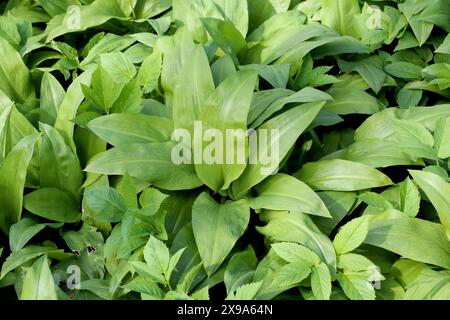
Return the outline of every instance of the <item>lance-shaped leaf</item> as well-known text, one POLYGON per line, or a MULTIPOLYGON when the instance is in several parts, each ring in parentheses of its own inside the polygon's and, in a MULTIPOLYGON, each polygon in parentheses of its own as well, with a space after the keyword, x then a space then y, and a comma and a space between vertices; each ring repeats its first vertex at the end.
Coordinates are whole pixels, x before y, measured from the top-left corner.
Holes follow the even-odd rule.
POLYGON ((33 134, 22 139, 11 151, 4 160, 0 170, 0 203, 2 204, 0 207, 0 227, 7 235, 11 225, 19 221, 22 213, 23 193, 26 177, 27 169, 33 154, 34 147, 39 137, 39 134, 33 134))
POLYGON ((217 270, 228 255, 238 239, 240 238, 246 229, 250 218, 250 211, 248 206, 243 202, 230 202, 223 204, 219 204, 206 193, 202 193, 194 203, 192 211, 192 225, 196 243, 205 268, 208 274, 211 275, 217 270))
POLYGON ((425 193, 432 203, 436 210, 439 216, 440 220, 442 224, 446 230, 448 236, 450 239, 450 197, 449 199, 450 191, 450 184, 436 174, 429 172, 424 171, 410 170, 410 173, 419 186, 425 193))
POLYGON ((294 176, 307 184, 316 190, 345 191, 354 191, 391 185, 392 181, 385 175, 379 171, 361 163, 344 160, 324 160, 317 162, 306 163, 294 176))
POLYGON ((97 156, 90 162, 85 171, 101 174, 110 175, 124 175, 127 173, 131 176, 150 183, 167 190, 176 190, 193 189, 203 184, 198 178, 192 165, 183 164, 179 165, 175 164, 171 156, 175 143, 172 142, 156 143, 143 143, 123 145, 109 150, 97 156))
POLYGON ((263 182, 257 185, 256 189, 258 196, 249 200, 250 206, 255 209, 288 210, 286 211, 301 212, 324 217, 331 217, 330 213, 325 205, 318 195, 309 187, 299 180, 291 176, 284 174, 278 174, 267 179, 263 182))
POLYGON ((196 45, 191 54, 189 63, 185 63, 177 77, 177 81, 174 89, 173 112, 174 128, 185 128, 192 132, 193 122, 198 119, 199 113, 212 104, 211 99, 215 92, 214 82, 212 76, 208 60, 204 48, 200 45, 196 45))
POLYGON ((71 193, 75 199, 78 199, 80 195, 80 189, 82 182, 82 172, 78 158, 64 139, 57 129, 51 127, 45 124, 41 124, 41 129, 44 133, 43 139, 40 152, 40 187, 46 187, 57 188, 71 193))
POLYGON ((73 195, 68 192, 55 188, 42 188, 29 193, 24 198, 24 208, 36 215, 46 218, 53 221, 68 223, 73 223, 81 220, 81 212, 79 208, 79 205, 73 195))
MULTIPOLYGON (((252 99, 257 77, 256 72, 249 70, 236 72, 220 84, 216 91, 219 103, 217 107, 211 106, 204 110, 199 116, 206 134, 210 128, 219 135, 220 132, 221 138, 217 136, 213 136, 210 144, 205 144, 202 155, 204 163, 198 165, 196 161, 196 171, 202 181, 212 189, 216 191, 220 189, 228 189, 231 183, 237 179, 245 169, 247 156, 247 118, 252 99), (212 164, 206 163, 207 155, 213 159, 212 164), (211 150, 211 155, 208 154, 207 150, 211 150)), ((197 146, 198 140, 194 140, 194 151, 197 146)))
POLYGON ((239 197, 246 193, 249 189, 263 180, 279 168, 278 167, 282 160, 287 154, 298 138, 311 123, 319 113, 325 102, 312 102, 294 108, 270 120, 257 129, 254 135, 259 139, 258 144, 250 148, 249 154, 250 162, 241 176, 233 183, 232 188, 234 197, 239 197), (261 155, 268 157, 269 163, 262 163, 261 155), (266 138, 262 139, 264 131, 266 134, 266 138))
POLYGON ((390 210, 380 214, 375 215, 369 223, 369 232, 364 242, 376 246, 389 250, 406 258, 421 262, 427 263, 446 268, 450 268, 450 243, 446 235, 444 228, 439 224, 416 218, 412 218, 405 215, 394 210, 390 210))
POLYGON ((54 281, 53 276, 49 267, 48 259, 46 255, 44 255, 33 264, 26 274, 23 281, 21 294, 20 299, 23 300, 57 300, 57 288, 54 281))
POLYGON ((96 118, 88 123, 88 128, 103 140, 114 146, 133 143, 165 142, 170 140, 173 129, 173 124, 172 120, 143 114, 133 114, 121 113, 119 114, 113 114, 96 118))

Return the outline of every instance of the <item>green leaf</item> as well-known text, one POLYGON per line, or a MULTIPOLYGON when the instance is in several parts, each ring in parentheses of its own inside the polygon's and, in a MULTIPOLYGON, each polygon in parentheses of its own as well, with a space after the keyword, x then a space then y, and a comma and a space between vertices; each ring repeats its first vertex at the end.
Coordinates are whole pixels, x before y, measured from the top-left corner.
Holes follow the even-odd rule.
POLYGON ((121 221, 127 209, 123 198, 116 190, 116 189, 104 186, 105 187, 96 187, 87 189, 85 195, 85 202, 89 209, 93 211, 93 216, 96 220, 108 222, 117 222, 121 221))
POLYGON ((242 286, 248 284, 252 282, 258 261, 255 255, 253 248, 250 245, 245 251, 239 252, 233 255, 229 262, 225 271, 224 277, 224 281, 228 294, 232 293, 242 286))
POLYGON ((258 282, 255 282, 247 284, 244 285, 238 288, 234 291, 230 293, 226 299, 227 300, 246 300, 246 301, 255 299, 256 296, 258 292, 262 285, 262 281, 258 282))
POLYGON ((338 268, 343 269, 346 271, 352 271, 356 272, 361 271, 367 271, 375 265, 368 259, 365 256, 353 253, 346 253, 348 254, 343 254, 339 256, 338 261, 338 268))
POLYGON ((419 186, 425 193, 432 203, 436 210, 439 216, 441 223, 446 230, 448 236, 450 239, 450 200, 448 196, 450 193, 450 184, 448 183, 439 176, 433 173, 424 171, 410 170, 410 173, 419 186))
POLYGON ((213 136, 210 144, 204 147, 202 156, 204 160, 198 163, 196 153, 196 148, 199 141, 195 139, 193 143, 195 164, 196 171, 200 179, 214 191, 228 189, 231 183, 237 179, 245 169, 246 165, 247 147, 246 136, 239 136, 237 144, 235 138, 227 133, 231 130, 239 130, 239 132, 246 134, 247 128, 247 118, 257 77, 255 72, 247 70, 236 72, 222 82, 217 88, 216 93, 218 100, 218 107, 209 106, 204 109, 199 115, 199 120, 202 121, 202 126, 206 136, 206 130, 211 129, 219 130, 223 137, 221 142, 217 137, 213 136), (210 147, 214 148, 215 156, 210 155, 206 153, 210 147), (214 159, 213 164, 206 163, 206 156, 210 157, 214 159), (244 141, 244 145, 239 141, 244 141))
POLYGON ((4 92, 9 98, 19 103, 22 103, 35 97, 34 87, 31 78, 30 72, 24 63, 19 53, 2 37, 0 37, 0 52, 2 52, 0 60, 0 90, 4 92))
POLYGON ((263 227, 257 227, 258 232, 275 241, 286 242, 294 242, 302 245, 311 250, 320 257, 321 260, 327 264, 332 274, 335 272, 336 262, 336 252, 330 239, 321 233, 319 229, 314 224, 308 215, 296 213, 276 212, 266 212, 264 218, 269 223, 263 227))
POLYGON ((144 249, 144 258, 148 266, 148 270, 155 279, 160 283, 167 284, 169 280, 168 270, 170 261, 170 257, 169 250, 165 244, 161 241, 152 236, 151 235, 144 249))
POLYGON ((312 290, 315 297, 319 300, 329 300, 330 298, 332 286, 331 285, 331 276, 328 267, 323 263, 318 264, 320 265, 312 267, 311 282, 312 290))
POLYGON ((219 204, 206 193, 202 193, 194 203, 192 211, 192 224, 196 243, 205 268, 208 274, 211 275, 217 270, 228 255, 238 239, 240 238, 246 229, 250 218, 250 209, 242 202, 230 202, 223 204, 219 204))
POLYGON ((321 16, 321 20, 323 24, 328 26, 332 28, 342 34, 347 35, 354 36, 353 23, 353 18, 359 15, 361 11, 357 0, 321 0, 322 7, 321 16))
POLYGON ((232 187, 233 195, 238 198, 246 193, 249 189, 263 180, 276 170, 281 161, 289 151, 294 143, 303 132, 311 123, 318 114, 325 102, 314 102, 305 104, 285 112, 263 124, 254 134, 257 136, 263 130, 269 130, 272 134, 272 130, 278 130, 278 137, 271 138, 269 143, 263 143, 258 145, 258 150, 250 150, 250 159, 257 164, 248 164, 242 175, 233 183, 232 187), (268 168, 258 159, 258 153, 271 157, 271 166, 268 168))
POLYGON ((56 188, 42 188, 27 194, 24 198, 24 208, 34 214, 54 221, 66 223, 73 223, 81 220, 81 214, 78 203, 70 193, 56 188))
POLYGON ((8 234, 11 225, 19 221, 22 213, 23 194, 26 177, 27 169, 33 154, 34 147, 39 137, 37 133, 24 138, 12 149, 3 162, 0 169, 0 203, 2 203, 0 210, 0 226, 4 233, 8 234))
POLYGON ((46 255, 44 255, 35 262, 27 272, 24 278, 21 291, 20 300, 57 300, 57 290, 49 265, 48 260, 46 255))
POLYGON ((368 232, 368 219, 365 217, 361 217, 352 220, 343 226, 337 234, 333 242, 333 244, 338 254, 344 254, 354 250, 355 249, 364 242, 368 232))
POLYGON ((437 153, 437 156, 442 159, 450 157, 450 139, 446 138, 450 136, 450 117, 439 119, 436 125, 436 129, 434 133, 434 147, 437 153))
POLYGON ((363 164, 349 161, 335 159, 337 160, 324 160, 317 162, 306 163, 294 176, 316 190, 347 191, 354 191, 391 185, 392 181, 385 175, 379 171, 363 164))
POLYGON ((202 18, 201 21, 212 38, 219 47, 226 53, 233 57, 237 63, 237 58, 240 53, 247 48, 247 44, 241 33, 236 29, 234 25, 228 22, 221 20, 213 18, 202 18))
POLYGON ((276 270, 273 281, 273 286, 281 288, 286 289, 294 286, 298 284, 308 277, 311 273, 311 267, 302 260, 297 260, 297 261, 289 263, 281 267, 280 269, 276 270))
POLYGON ((288 211, 301 212, 326 217, 331 217, 331 216, 327 208, 318 195, 302 182, 286 174, 277 174, 267 179, 256 187, 258 196, 249 200, 250 206, 255 209, 287 210, 288 211))
POLYGON ((114 146, 118 146, 133 143, 140 143, 163 142, 169 141, 173 130, 173 122, 168 119, 148 115, 138 114, 127 114, 113 114, 96 118, 89 122, 87 127, 99 137, 114 146))
POLYGON ((73 16, 73 11, 68 11, 64 14, 56 15, 49 23, 49 27, 45 30, 46 42, 49 42, 53 39, 61 35, 72 32, 77 31, 77 32, 82 31, 94 26, 100 25, 113 18, 124 19, 126 18, 117 1, 111 2, 107 0, 97 0, 88 5, 79 6, 79 14, 78 18, 79 25, 75 22, 70 22, 77 18, 73 16))
POLYGON ((303 260, 303 261, 311 266, 318 265, 322 262, 321 261, 317 254, 312 251, 306 247, 302 245, 292 242, 281 242, 272 244, 272 248, 277 255, 288 262, 293 263, 299 260, 303 260))
POLYGON ((347 88, 333 88, 328 91, 328 94, 334 99, 331 101, 329 101, 325 104, 324 109, 328 110, 340 115, 353 114, 373 114, 378 112, 381 108, 380 104, 377 99, 373 96, 362 90, 357 88, 347 88))
POLYGON ((150 55, 143 61, 141 66, 138 72, 137 79, 138 84, 143 87, 143 93, 149 93, 155 89, 158 85, 158 81, 160 77, 161 73, 162 65, 162 56, 160 51, 155 51, 150 55))
POLYGON ((173 117, 175 129, 179 128, 183 128, 187 129, 193 133, 193 122, 198 119, 201 112, 212 104, 211 98, 215 91, 214 83, 211 72, 208 60, 204 49, 201 45, 197 45, 191 53, 190 62, 185 64, 181 69, 176 81, 173 104, 173 117))
POLYGON ((171 156, 175 145, 173 142, 166 142, 162 143, 157 142, 153 143, 144 143, 122 145, 109 150, 95 157, 88 165, 85 171, 101 174, 110 175, 123 175, 127 173, 131 176, 168 190, 175 190, 192 189, 198 187, 203 184, 198 178, 192 165, 178 165, 174 163, 171 156))
POLYGON ((58 81, 51 73, 45 72, 42 78, 40 93, 40 121, 49 125, 53 125, 56 119, 59 107, 64 97, 65 93, 64 89, 58 81))
POLYGON ((374 216, 369 223, 369 232, 364 242, 396 253, 406 258, 447 268, 450 266, 450 243, 445 233, 445 229, 439 224, 416 218, 412 218, 398 212, 392 211, 388 211, 374 216))
POLYGON ((408 178, 403 182, 401 184, 400 191, 401 211, 409 216, 414 217, 419 213, 420 205, 420 200, 421 200, 419 191, 416 185, 408 178))
POLYGON ((57 188, 71 193, 74 198, 78 200, 80 196, 80 190, 82 182, 82 173, 78 157, 66 143, 63 137, 58 130, 45 124, 41 124, 41 128, 44 133, 40 153, 40 186, 42 187, 57 188))
POLYGON ((347 272, 337 274, 337 279, 343 290, 346 296, 352 300, 375 300, 375 291, 369 282, 367 275, 363 273, 347 272))
POLYGON ((29 261, 44 254, 58 253, 62 253, 64 250, 59 250, 52 247, 32 246, 28 246, 18 251, 12 252, 10 256, 6 259, 2 266, 1 272, 0 279, 4 277, 7 273, 15 269, 28 261, 29 261))
POLYGON ((161 300, 164 296, 163 290, 159 288, 158 284, 154 282, 154 280, 150 277, 145 277, 139 276, 122 286, 125 289, 141 293, 145 295, 147 299, 151 298, 157 300, 161 300))

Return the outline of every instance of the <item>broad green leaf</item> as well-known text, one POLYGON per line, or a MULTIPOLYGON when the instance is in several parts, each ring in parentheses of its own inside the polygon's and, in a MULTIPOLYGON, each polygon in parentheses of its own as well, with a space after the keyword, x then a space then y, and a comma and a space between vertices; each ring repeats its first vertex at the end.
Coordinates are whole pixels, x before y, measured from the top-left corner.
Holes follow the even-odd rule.
POLYGON ((368 232, 368 219, 365 217, 361 217, 352 220, 343 226, 337 234, 334 239, 333 244, 338 254, 344 254, 354 250, 355 249, 364 242, 368 232))
POLYGON ((425 193, 432 203, 436 210, 439 216, 441 223, 446 230, 447 234, 450 239, 450 200, 448 196, 450 193, 450 184, 434 173, 414 170, 409 170, 410 173, 419 186, 425 193))
POLYGON ((245 251, 239 252, 233 255, 233 256, 228 263, 224 276, 224 281, 228 294, 235 291, 240 287, 247 284, 251 283, 255 272, 258 261, 255 255, 253 248, 250 245, 245 251))
POLYGON ((95 157, 88 165, 85 171, 101 174, 112 175, 123 175, 127 173, 131 176, 150 183, 167 190, 175 190, 192 189, 198 187, 202 184, 198 178, 192 165, 178 165, 173 162, 172 158, 172 154, 175 144, 171 142, 158 143, 143 143, 122 145, 109 150, 95 157))
POLYGON ((286 105, 292 103, 303 103, 319 101, 325 101, 332 100, 332 97, 325 93, 321 91, 310 87, 306 87, 301 90, 290 95, 276 100, 266 108, 252 124, 253 127, 258 127, 262 124, 274 114, 281 110, 286 105))
POLYGON ((59 250, 52 247, 32 246, 28 246, 18 251, 12 252, 10 256, 6 259, 2 266, 1 272, 0 279, 4 277, 7 273, 15 269, 28 261, 29 261, 44 254, 57 253, 62 253, 64 250, 59 250))
POLYGON ((198 161, 197 149, 199 141, 195 137, 195 131, 193 144, 194 158, 196 171, 200 179, 214 191, 228 189, 231 183, 237 179, 245 169, 247 156, 247 118, 251 103, 257 77, 255 72, 247 70, 236 72, 222 82, 218 87, 216 91, 216 95, 218 99, 218 103, 217 107, 213 106, 206 107, 199 115, 198 120, 200 120, 204 131, 204 139, 210 128, 216 133, 211 135, 209 140, 210 144, 205 143, 203 147, 202 161, 198 161), (237 138, 229 133, 233 133, 233 129, 241 133, 237 138), (221 137, 218 136, 220 132, 221 137))
POLYGON ((0 88, 8 97, 16 102, 21 103, 34 98, 35 96, 34 88, 29 69, 27 67, 24 63, 19 53, 2 37, 0 37, 1 66, 0 69, 0 88))
POLYGON ((248 10, 246 1, 234 0, 217 0, 213 1, 203 0, 195 0, 188 2, 181 0, 173 0, 172 5, 173 9, 172 14, 174 20, 182 22, 190 31, 196 41, 203 43, 207 41, 207 34, 200 19, 205 17, 212 18, 216 18, 227 21, 236 27, 244 38, 247 34, 248 26, 248 10))
POLYGON ((450 274, 446 271, 442 271, 438 272, 430 269, 426 269, 421 271, 417 278, 407 287, 404 298, 406 300, 448 300, 450 296, 449 297, 450 281, 450 274))
POLYGON ((434 146, 438 157, 442 159, 450 157, 450 139, 446 138, 450 136, 450 116, 439 120, 436 125, 436 129, 434 133, 434 146))
POLYGON ((355 16, 359 15, 361 11, 357 0, 321 0, 322 7, 321 14, 321 20, 323 24, 328 26, 332 28, 340 33, 344 35, 354 36, 353 24, 353 20, 355 16))
POLYGON ((88 123, 88 128, 102 139, 114 146, 118 146, 133 143, 140 143, 163 142, 169 141, 173 130, 173 124, 171 120, 148 115, 138 114, 113 114, 96 118, 88 123))
POLYGON ((286 174, 277 174, 267 179, 256 187, 258 197, 250 199, 250 206, 255 209, 285 210, 289 211, 306 213, 326 217, 331 217, 330 213, 318 195, 302 182, 286 174))
POLYGON ((23 218, 17 223, 11 226, 10 231, 9 240, 9 244, 12 252, 18 251, 24 247, 33 237, 46 227, 54 228, 58 228, 62 226, 62 223, 40 223, 36 220, 31 218, 23 218))
POLYGON ((126 19, 126 18, 117 1, 97 0, 88 5, 78 6, 73 9, 58 15, 51 19, 45 32, 46 38, 46 42, 49 42, 57 37, 67 33, 83 31, 91 27, 97 26, 102 24, 113 18, 122 19, 126 19))
POLYGON ((304 182, 314 189, 319 190, 346 191, 354 191, 391 185, 392 181, 385 175, 379 171, 360 163, 337 159, 335 160, 325 160, 317 162, 306 163, 294 176, 304 182))
MULTIPOLYGON (((92 75, 95 68, 89 68, 76 78, 70 85, 67 89, 64 97, 60 105, 54 127, 59 130, 67 143, 71 143, 69 142, 72 141, 74 130, 75 124, 71 121, 76 117, 78 109, 84 98, 84 96, 81 87, 83 85, 88 85, 91 81, 92 75)), ((72 148, 74 151, 74 146, 70 145, 72 148)))
POLYGON ((50 73, 46 72, 42 78, 40 93, 40 113, 41 111, 40 120, 42 122, 51 125, 53 125, 56 119, 59 107, 64 97, 65 92, 63 88, 56 78, 50 73))
POLYGON ((57 291, 56 286, 54 282, 53 276, 49 267, 48 260, 46 255, 44 255, 35 262, 27 272, 24 278, 21 291, 20 300, 57 300, 57 291))
POLYGON ((41 124, 41 128, 44 133, 40 153, 40 186, 42 187, 57 188, 71 193, 75 199, 78 199, 80 195, 80 189, 82 182, 82 173, 77 155, 72 150, 69 145, 67 145, 63 137, 58 130, 45 124, 41 124))
POLYGON ((402 257, 447 268, 450 266, 450 243, 445 233, 445 229, 439 224, 416 218, 412 218, 400 213, 392 211, 387 211, 386 213, 375 215, 369 223, 369 232, 364 242, 382 248, 400 255, 402 257))
POLYGON ((244 202, 231 202, 219 204, 206 193, 202 193, 194 203, 192 211, 192 224, 196 243, 205 268, 209 276, 212 275, 220 266, 230 252, 236 242, 242 235, 246 229, 250 218, 250 213, 249 209, 244 202))
POLYGON ((331 276, 328 267, 323 263, 318 264, 320 265, 312 267, 311 282, 312 290, 315 297, 319 300, 329 300, 331 293, 332 286, 331 283, 331 276))
POLYGON ((36 215, 53 221, 67 223, 73 223, 81 220, 81 213, 79 207, 79 205, 71 193, 56 188, 42 188, 29 193, 24 198, 24 208, 32 213, 36 215))
POLYGON ((332 101, 328 101, 323 108, 341 115, 352 114, 373 114, 378 112, 381 108, 380 102, 373 96, 364 91, 357 88, 333 88, 328 91, 328 93, 333 99, 332 101))
POLYGON ((250 150, 250 162, 241 176, 233 183, 232 187, 233 195, 238 198, 246 193, 249 189, 263 180, 278 168, 281 161, 287 154, 297 139, 310 124, 318 114, 325 102, 313 102, 307 104, 301 105, 281 114, 265 123, 253 134, 257 136, 263 131, 268 130, 271 136, 275 132, 275 137, 268 139, 269 133, 266 137, 266 141, 259 143, 257 150, 250 150), (258 153, 270 157, 270 167, 268 168, 262 162, 258 153))
POLYGON ((213 103, 210 100, 215 91, 214 83, 206 54, 202 46, 197 45, 191 53, 189 63, 185 63, 181 69, 174 88, 173 115, 174 125, 175 129, 182 128, 188 129, 191 132, 193 132, 193 122, 198 119, 201 112, 213 103))
POLYGON ((39 137, 37 133, 24 138, 12 149, 3 162, 0 168, 0 203, 2 203, 0 211, 0 226, 4 233, 8 234, 11 225, 19 221, 22 213, 23 194, 27 171, 27 169, 33 154, 34 147, 39 137))
POLYGON ((203 18, 201 20, 209 34, 218 46, 227 54, 228 54, 234 58, 237 63, 237 58, 240 53, 247 48, 247 44, 241 33, 229 22, 213 18, 203 18))

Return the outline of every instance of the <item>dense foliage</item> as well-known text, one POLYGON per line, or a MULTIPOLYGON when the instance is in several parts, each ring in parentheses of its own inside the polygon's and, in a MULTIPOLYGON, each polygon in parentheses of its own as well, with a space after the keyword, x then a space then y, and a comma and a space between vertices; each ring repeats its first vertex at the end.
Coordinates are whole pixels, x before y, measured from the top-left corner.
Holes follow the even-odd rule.
POLYGON ((402 299, 450 299, 450 1, 446 0, 79 0, 12 0, 0 4, 0 130, 0 298, 27 299, 402 299), (218 156, 218 150, 226 145, 225 140, 195 139, 197 123, 219 136, 231 129, 251 131, 241 146, 245 162, 194 161, 197 146, 208 145, 211 158, 222 160, 231 152, 218 156), (279 170, 270 173, 251 147, 252 137, 265 132, 278 132, 264 143, 261 137, 255 146, 278 156, 271 159, 279 170), (194 135, 192 153, 183 153, 181 164, 174 161, 175 131, 194 135))

